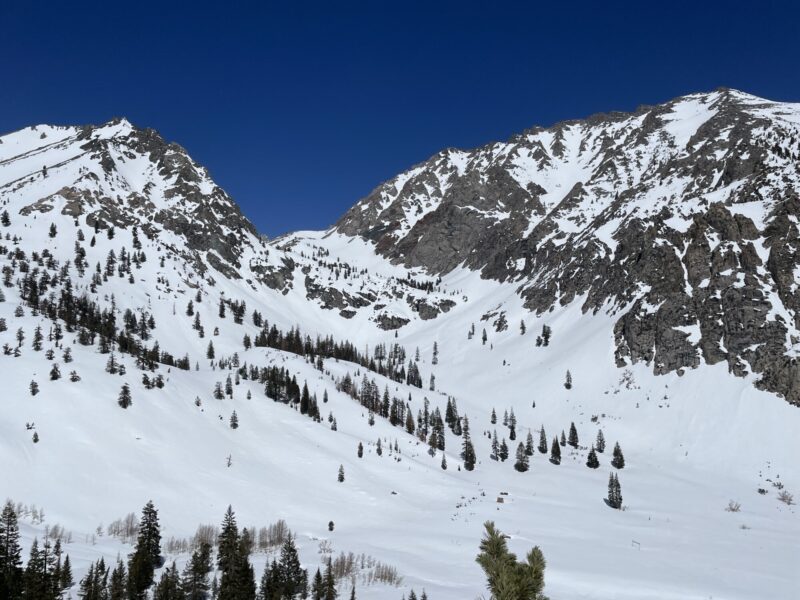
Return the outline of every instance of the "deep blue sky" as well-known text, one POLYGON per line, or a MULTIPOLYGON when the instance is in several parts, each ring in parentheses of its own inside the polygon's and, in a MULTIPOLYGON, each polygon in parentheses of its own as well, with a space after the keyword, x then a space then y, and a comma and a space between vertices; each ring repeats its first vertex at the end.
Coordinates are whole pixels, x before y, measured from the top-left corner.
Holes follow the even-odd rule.
POLYGON ((37 123, 84 124, 125 116, 137 125, 153 127, 184 146, 241 205, 260 230, 272 236, 289 230, 326 227, 380 182, 447 146, 470 147, 505 138, 530 126, 666 100, 685 93, 729 86, 773 99, 800 101, 800 2, 519 2, 420 2, 321 3, 167 2, 35 2, 12 0, 0 4, 0 133, 37 123))

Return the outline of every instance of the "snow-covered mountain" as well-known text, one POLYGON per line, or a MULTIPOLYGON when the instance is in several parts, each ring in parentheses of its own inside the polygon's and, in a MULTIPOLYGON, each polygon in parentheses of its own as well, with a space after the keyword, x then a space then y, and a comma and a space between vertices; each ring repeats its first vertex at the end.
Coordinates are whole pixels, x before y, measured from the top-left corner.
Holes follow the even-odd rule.
MULTIPOLYGON (((48 522, 76 531, 71 552, 80 572, 97 556, 128 552, 122 541, 84 536, 154 499, 168 537, 190 538, 198 524, 218 521, 229 503, 248 527, 285 519, 297 533, 303 561, 314 570, 330 551, 363 553, 398 569, 401 586, 374 582, 368 566, 356 574, 360 598, 394 598, 424 586, 433 600, 473 598, 483 592, 482 573, 474 561, 483 521, 494 519, 520 553, 537 543, 548 558, 547 589, 552 598, 790 598, 798 583, 794 570, 800 527, 795 509, 776 497, 800 485, 796 464, 800 393, 800 291, 800 105, 773 103, 729 89, 679 98, 662 105, 532 129, 508 141, 468 151, 447 150, 380 186, 326 232, 300 232, 267 242, 186 150, 124 120, 88 127, 36 126, 0 137, 0 265, 3 271, 0 371, 6 384, 0 408, 0 451, 5 495, 45 508, 48 522), (449 429, 429 449, 424 413, 444 412, 452 399, 469 422, 478 462, 472 472, 461 467, 462 436, 449 429), (574 422, 580 440, 556 466, 537 450, 526 473, 513 469, 518 442, 546 431, 547 444, 574 422), (612 446, 619 441, 628 464, 619 472, 626 511, 615 511, 604 505, 612 446), (305 385, 321 416, 270 385, 283 376, 305 385), (609 444, 596 471, 584 466, 599 429, 609 444), (493 433, 509 444, 509 460, 491 459, 493 433), (123 383, 129 384, 134 404, 125 410, 116 403, 123 383), (410 433, 395 411, 409 412, 416 431, 410 433), (502 418, 513 411, 516 441, 502 418), (741 512, 725 512, 729 500, 741 502, 741 512)), ((268 555, 259 552, 252 558, 259 572, 268 555)), ((28 541, 43 525, 28 524, 28 541)))
POLYGON ((395 262, 443 274, 459 266, 480 270, 484 277, 515 284, 527 307, 538 314, 577 301, 585 312, 614 311, 617 365, 646 360, 658 374, 724 361, 734 374, 759 373, 757 385, 800 404, 800 338, 799 243, 797 224, 800 206, 800 106, 770 102, 732 90, 682 97, 632 114, 616 113, 532 129, 504 143, 491 144, 469 152, 447 150, 382 185, 355 206, 338 223, 335 230, 375 241, 377 252, 395 262))

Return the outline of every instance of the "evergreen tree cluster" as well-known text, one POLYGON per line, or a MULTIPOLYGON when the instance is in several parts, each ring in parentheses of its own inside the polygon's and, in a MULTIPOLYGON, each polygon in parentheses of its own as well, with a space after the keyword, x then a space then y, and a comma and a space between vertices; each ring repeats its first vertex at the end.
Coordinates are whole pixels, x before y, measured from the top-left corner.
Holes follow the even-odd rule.
POLYGON ((62 552, 60 539, 56 539, 54 545, 48 537, 40 544, 37 538, 33 541, 27 563, 23 569, 22 563, 18 522, 13 505, 9 500, 5 505, 0 516, 0 598, 11 600, 21 599, 56 600, 63 597, 63 592, 73 585, 70 558, 62 552))

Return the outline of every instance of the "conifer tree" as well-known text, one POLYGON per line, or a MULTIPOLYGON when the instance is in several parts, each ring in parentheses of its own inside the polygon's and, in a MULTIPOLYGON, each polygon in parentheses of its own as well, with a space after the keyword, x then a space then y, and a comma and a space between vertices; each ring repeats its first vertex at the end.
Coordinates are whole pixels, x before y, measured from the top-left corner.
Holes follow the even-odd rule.
POLYGON ((335 580, 332 567, 332 563, 329 557, 323 578, 324 581, 323 586, 323 600, 336 600, 338 593, 336 589, 335 580))
POLYGON ((32 342, 32 347, 34 351, 41 351, 42 347, 42 342, 44 338, 42 332, 41 326, 37 325, 34 331, 32 342))
POLYGON ((574 448, 577 448, 578 444, 578 436, 576 428, 574 422, 571 422, 568 440, 568 444, 574 448))
POLYGON ((625 465, 625 461, 624 456, 618 442, 615 445, 613 452, 613 459, 612 457, 611 465, 618 469, 622 469, 625 465))
POLYGON ((358 457, 361 458, 363 457, 363 446, 362 442, 359 442, 357 452, 358 457))
POLYGON ((540 430, 540 436, 538 448, 539 452, 543 454, 546 454, 548 450, 547 440, 545 430, 543 426, 540 430))
POLYGON ((494 522, 486 521, 485 526, 485 533, 480 545, 480 552, 476 559, 486 575, 488 589, 493 600, 546 600, 543 594, 544 582, 545 559, 540 549, 536 546, 527 554, 526 561, 518 561, 516 555, 508 550, 506 538, 495 526, 494 522))
POLYGON ((587 457, 586 466, 590 468, 595 469, 599 467, 599 461, 595 451, 595 447, 592 447, 587 457))
POLYGON ((533 456, 534 452, 533 437, 531 432, 529 431, 527 435, 525 446, 525 451, 527 456, 533 456))
POLYGON ((187 564, 182 577, 181 585, 187 600, 205 600, 209 587, 208 576, 212 567, 211 557, 212 551, 211 545, 207 542, 201 542, 197 548, 193 552, 190 560, 187 564))
POLYGON ((217 563, 222 573, 219 585, 218 600, 254 600, 256 595, 255 579, 252 566, 249 561, 249 555, 253 542, 245 528, 240 535, 231 506, 229 506, 224 517, 218 541, 217 563))
POLYGON ((146 596, 147 589, 153 584, 154 570, 161 565, 160 548, 161 537, 157 511, 152 501, 148 501, 143 509, 138 531, 137 541, 133 553, 129 556, 127 589, 130 600, 143 600, 146 596))
POLYGON ((293 600, 299 598, 305 597, 307 593, 307 573, 305 569, 302 569, 296 547, 293 539, 290 535, 285 542, 281 550, 281 554, 278 569, 282 586, 282 595, 279 597, 286 600, 293 600))
POLYGON ((566 373, 564 387, 569 391, 572 387, 572 378, 571 374, 569 370, 568 369, 566 373))
MULTIPOLYGON (((311 586, 311 600, 323 600, 324 588, 324 584, 322 576, 318 567, 311 586)), ((262 597, 268 600, 264 593, 263 584, 262 587, 262 597)))
POLYGON ((502 462, 508 459, 509 451, 505 438, 504 437, 501 441, 499 452, 499 457, 502 462))
POLYGON ((65 555, 64 561, 59 572, 59 588, 62 590, 66 590, 70 588, 74 585, 70 559, 69 555, 65 555))
POLYGON ((121 408, 125 409, 129 408, 132 404, 132 399, 130 390, 129 386, 126 382, 122 387, 118 399, 118 404, 121 408))
POLYGON ((499 444, 496 431, 494 431, 492 438, 491 451, 490 458, 495 461, 499 460, 499 444))
POLYGON ((622 506, 622 499, 621 488, 618 477, 613 471, 609 476, 608 491, 607 502, 610 507, 616 509, 620 509, 622 506))
POLYGON ((153 600, 185 600, 185 595, 181 587, 176 565, 173 561, 172 566, 165 569, 154 591, 153 600))
POLYGON ((560 445, 563 446, 561 447, 566 446, 566 437, 564 431, 562 430, 560 438, 560 445))
POLYGON ((598 432, 595 445, 597 452, 603 453, 605 449, 605 439, 601 428, 598 432))
POLYGON ((38 540, 34 538, 27 564, 23 574, 23 598, 33 598, 45 600, 49 600, 53 599, 52 588, 48 579, 46 558, 44 552, 39 550, 38 540))
POLYGON ((337 479, 340 483, 345 481, 345 475, 343 465, 340 465, 338 472, 338 474, 337 479))
POLYGON ((215 358, 215 352, 213 344, 212 340, 211 342, 210 340, 207 349, 207 354, 206 352, 207 359, 212 360, 215 358))
POLYGON ((464 468, 468 471, 472 471, 475 465, 476 457, 473 445, 470 438, 468 418, 467 419, 466 414, 463 418, 463 442, 461 456, 464 463, 464 468))
POLYGON ((514 467, 518 472, 524 472, 528 470, 529 466, 529 459, 527 454, 525 450, 525 446, 521 443, 519 443, 516 453, 516 461, 514 467))
POLYGON ((491 424, 496 424, 497 420, 495 409, 493 407, 490 419, 491 424))
POLYGON ((109 600, 126 600, 127 596, 126 586, 127 576, 125 565, 120 558, 111 574, 111 576, 108 591, 109 600))
POLYGON ((559 444, 557 438, 554 438, 551 448, 550 458, 550 462, 554 464, 559 465, 561 461, 561 452, 559 444))

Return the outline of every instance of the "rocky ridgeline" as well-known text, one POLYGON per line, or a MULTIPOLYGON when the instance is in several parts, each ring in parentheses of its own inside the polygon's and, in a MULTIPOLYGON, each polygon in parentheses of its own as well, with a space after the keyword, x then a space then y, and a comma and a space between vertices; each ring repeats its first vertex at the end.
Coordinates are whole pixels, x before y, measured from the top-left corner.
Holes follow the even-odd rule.
POLYGON ((685 97, 630 113, 603 114, 526 131, 510 140, 467 151, 448 149, 376 188, 342 217, 333 231, 374 242, 376 251, 390 262, 426 272, 427 282, 373 273, 328 256, 322 239, 314 257, 293 250, 297 237, 265 243, 234 202, 180 146, 122 120, 87 127, 33 127, 0 138, 0 207, 28 219, 56 212, 100 229, 137 227, 208 280, 220 276, 289 293, 297 290, 305 300, 348 320, 364 310, 377 327, 390 330, 405 326, 411 318, 427 321, 450 311, 460 297, 434 284, 437 276, 462 267, 514 287, 528 309, 542 315, 557 305, 579 302, 584 312, 613 314, 617 364, 645 361, 659 374, 725 361, 736 376, 755 374, 756 385, 800 405, 800 245, 798 226, 800 215, 800 105, 774 103, 728 89, 685 97))
MULTIPOLYGON (((210 177, 205 169, 193 161, 180 145, 166 142, 155 130, 136 128, 124 119, 116 119, 100 126, 58 128, 39 126, 11 134, 10 138, 37 133, 38 144, 18 154, 9 149, 0 164, 25 174, 13 180, 1 182, 0 196, 23 216, 54 211, 74 217, 84 217, 88 225, 104 230, 110 227, 128 228, 136 225, 148 236, 156 236, 163 231, 174 232, 185 241, 182 248, 172 248, 202 272, 210 265, 229 277, 239 277, 240 260, 245 246, 258 246, 256 230, 242 214, 238 206, 210 177)), ((14 140, 8 139, 5 144, 9 147, 14 140)))
POLYGON ((631 113, 604 114, 528 131, 504 143, 495 143, 467 152, 447 150, 380 186, 346 213, 335 227, 341 232, 375 241, 377 250, 394 263, 423 267, 439 275, 460 266, 480 271, 483 277, 515 284, 527 307, 541 315, 557 304, 580 302, 584 311, 614 313, 617 364, 646 360, 657 374, 725 361, 734 375, 758 374, 757 386, 780 394, 793 403, 800 404, 800 289, 800 242, 798 235, 800 172, 800 105, 773 103, 727 89, 712 93, 689 96, 631 113))

